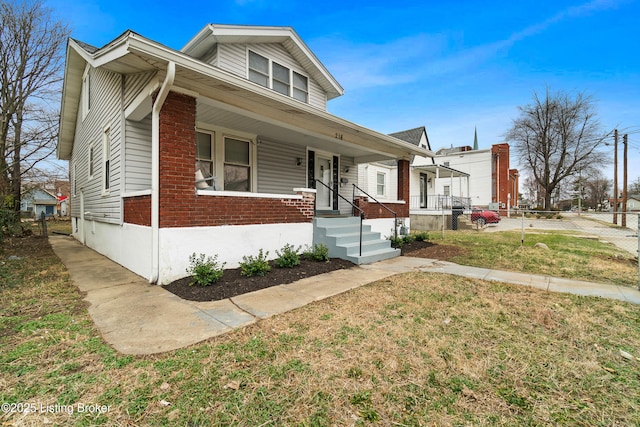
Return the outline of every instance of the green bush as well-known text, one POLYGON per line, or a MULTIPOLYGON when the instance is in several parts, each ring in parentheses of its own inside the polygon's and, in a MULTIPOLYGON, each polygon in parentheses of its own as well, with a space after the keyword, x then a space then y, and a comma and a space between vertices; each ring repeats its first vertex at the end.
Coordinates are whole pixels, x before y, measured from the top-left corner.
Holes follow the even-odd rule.
POLYGON ((258 276, 263 276, 272 269, 271 268, 267 260, 269 252, 264 253, 261 248, 257 256, 243 256, 243 261, 240 263, 241 275, 249 277, 258 276))
POLYGON ((223 275, 223 270, 226 263, 219 264, 217 260, 217 254, 213 257, 207 257, 205 260, 205 254, 201 254, 198 256, 194 253, 189 257, 190 265, 187 269, 187 272, 194 277, 190 285, 209 286, 219 281, 223 275))
POLYGON ((328 256, 329 251, 328 247, 324 244, 316 244, 311 248, 309 248, 305 251, 304 255, 308 258, 312 260, 321 262, 324 261, 329 261, 329 254, 328 256))
POLYGON ((417 232, 413 234, 414 237, 416 241, 427 241, 429 240, 429 236, 427 232, 425 231, 421 231, 423 232, 417 232))
POLYGON ((277 257, 275 261, 276 266, 280 268, 291 268, 300 265, 300 257, 299 252, 301 248, 295 249, 294 245, 288 244, 283 247, 281 251, 276 251, 277 257))
POLYGON ((395 237, 392 235, 387 238, 387 239, 391 241, 391 246, 394 248, 399 248, 404 244, 404 240, 402 236, 399 236, 395 237))

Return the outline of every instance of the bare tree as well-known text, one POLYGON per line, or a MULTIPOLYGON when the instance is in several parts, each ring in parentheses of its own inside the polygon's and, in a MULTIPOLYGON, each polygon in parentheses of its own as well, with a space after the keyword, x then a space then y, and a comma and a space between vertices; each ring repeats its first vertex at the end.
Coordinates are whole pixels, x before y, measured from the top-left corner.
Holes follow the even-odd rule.
POLYGON ((48 157, 53 151, 58 130, 58 113, 55 106, 59 104, 60 83, 62 79, 63 50, 69 31, 66 25, 52 19, 50 10, 44 7, 40 0, 0 0, 0 113, 0 196, 13 195, 14 205, 18 210, 21 193, 22 176, 35 168, 37 164, 48 157))
POLYGON ((505 138, 512 146, 521 166, 529 171, 542 190, 544 201, 544 208, 551 208, 551 197, 562 182, 575 175, 578 171, 603 164, 607 157, 598 149, 609 135, 601 131, 595 112, 594 100, 582 93, 578 93, 574 98, 562 91, 551 95, 548 89, 543 100, 534 92, 533 104, 518 108, 521 116, 514 120, 511 128, 507 131, 505 138))

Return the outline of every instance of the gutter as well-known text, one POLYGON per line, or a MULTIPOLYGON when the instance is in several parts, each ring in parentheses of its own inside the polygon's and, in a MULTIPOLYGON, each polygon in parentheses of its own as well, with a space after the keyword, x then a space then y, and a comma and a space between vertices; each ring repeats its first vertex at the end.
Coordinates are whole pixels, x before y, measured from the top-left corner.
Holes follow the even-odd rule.
POLYGON ((157 283, 159 276, 159 191, 159 115, 163 105, 174 82, 176 65, 174 61, 169 61, 167 67, 167 73, 152 107, 152 178, 151 201, 151 217, 152 239, 152 269, 149 283, 157 283))

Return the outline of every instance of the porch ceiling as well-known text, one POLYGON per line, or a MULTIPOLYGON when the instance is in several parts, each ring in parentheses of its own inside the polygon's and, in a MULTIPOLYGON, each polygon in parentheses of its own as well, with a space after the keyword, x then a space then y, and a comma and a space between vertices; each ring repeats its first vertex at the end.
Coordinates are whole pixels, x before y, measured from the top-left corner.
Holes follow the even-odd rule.
POLYGON ((292 144, 321 150, 348 157, 352 157, 356 163, 396 158, 392 155, 335 138, 329 138, 324 135, 309 131, 287 123, 278 122, 260 115, 238 110, 222 103, 208 99, 198 98, 197 111, 196 121, 257 135, 258 141, 263 140, 292 144))
POLYGON ((443 165, 424 165, 420 166, 414 166, 413 169, 426 172, 429 172, 435 175, 437 174, 441 178, 464 177, 469 177, 469 174, 443 165))

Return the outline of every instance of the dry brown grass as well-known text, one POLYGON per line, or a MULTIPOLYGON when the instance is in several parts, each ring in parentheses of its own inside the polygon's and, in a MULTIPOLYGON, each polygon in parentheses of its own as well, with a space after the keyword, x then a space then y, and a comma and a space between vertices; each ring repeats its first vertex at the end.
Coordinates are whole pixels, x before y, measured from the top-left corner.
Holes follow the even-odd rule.
POLYGON ((620 349, 640 357, 640 307, 622 302, 545 292, 540 290, 445 275, 420 273, 399 275, 252 325, 227 335, 188 348, 156 356, 132 357, 117 354, 101 340, 62 268, 47 256, 40 259, 47 266, 30 271, 25 264, 25 283, 1 291, 3 332, 0 338, 0 398, 5 402, 37 402, 47 404, 97 403, 111 406, 106 414, 3 414, 0 421, 20 425, 42 425, 45 421, 62 425, 303 425, 307 426, 400 425, 505 425, 637 425, 640 414, 640 361, 622 358, 620 349))

